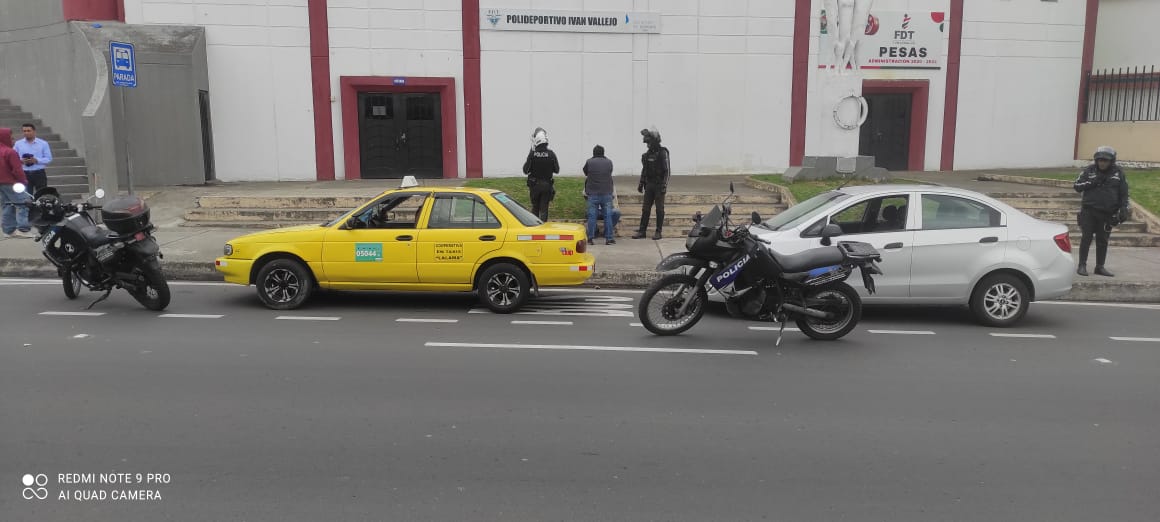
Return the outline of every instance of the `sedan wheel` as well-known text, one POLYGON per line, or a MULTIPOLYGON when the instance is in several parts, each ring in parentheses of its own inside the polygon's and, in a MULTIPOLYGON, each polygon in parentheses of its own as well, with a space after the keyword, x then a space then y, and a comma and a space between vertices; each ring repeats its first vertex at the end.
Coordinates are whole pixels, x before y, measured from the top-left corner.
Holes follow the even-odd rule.
POLYGON ((263 265, 255 281, 259 297, 268 308, 276 310, 288 310, 298 308, 308 299, 314 289, 314 280, 309 270, 300 263, 290 259, 276 259, 263 265))
POLYGON ((970 305, 972 310, 979 322, 987 326, 1006 327, 1014 325, 1024 316, 1029 306, 1029 293, 1025 285, 1016 277, 1006 274, 994 274, 984 279, 976 288, 972 297, 970 305))
POLYGON ((488 268, 480 277, 477 291, 483 304, 495 313, 511 313, 518 310, 524 303, 530 295, 530 281, 527 275, 517 266, 507 263, 500 263, 488 268))

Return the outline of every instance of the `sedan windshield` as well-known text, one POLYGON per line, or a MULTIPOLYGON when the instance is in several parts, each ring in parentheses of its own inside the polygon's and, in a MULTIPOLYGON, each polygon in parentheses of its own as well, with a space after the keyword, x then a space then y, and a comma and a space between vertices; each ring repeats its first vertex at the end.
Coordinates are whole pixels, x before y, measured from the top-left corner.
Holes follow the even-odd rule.
POLYGON ((837 191, 828 191, 813 197, 790 208, 767 221, 762 222, 759 226, 774 231, 792 228, 807 220, 817 211, 829 208, 850 197, 850 195, 837 191))

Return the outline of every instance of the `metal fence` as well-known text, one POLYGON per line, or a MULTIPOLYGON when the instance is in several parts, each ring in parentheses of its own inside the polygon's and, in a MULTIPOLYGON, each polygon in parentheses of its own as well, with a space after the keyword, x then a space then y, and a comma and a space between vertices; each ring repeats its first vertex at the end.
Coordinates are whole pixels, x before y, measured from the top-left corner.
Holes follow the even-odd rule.
POLYGON ((1091 72, 1088 76, 1084 93, 1086 104, 1085 122, 1160 121, 1160 75, 1153 64, 1150 68, 1144 67, 1106 69, 1091 72))

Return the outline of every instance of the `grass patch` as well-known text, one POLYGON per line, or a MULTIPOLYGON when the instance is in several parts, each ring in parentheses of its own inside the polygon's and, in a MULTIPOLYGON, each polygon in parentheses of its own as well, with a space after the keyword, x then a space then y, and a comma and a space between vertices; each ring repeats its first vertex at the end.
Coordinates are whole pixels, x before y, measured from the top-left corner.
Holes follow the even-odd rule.
POLYGON ((773 174, 769 175, 756 175, 751 177, 754 179, 787 187, 799 203, 816 195, 836 188, 843 185, 850 186, 882 184, 913 184, 920 183, 912 180, 894 179, 880 182, 866 179, 855 179, 848 182, 842 178, 832 178, 816 180, 804 180, 793 182, 784 179, 781 175, 773 174))
MULTIPOLYGON (((1129 195, 1132 200, 1139 203, 1155 215, 1160 215, 1160 169, 1124 169, 1129 186, 1129 195)), ((1078 176, 1079 168, 1071 171, 1040 173, 1028 177, 1036 177, 1072 181, 1078 176)))
MULTIPOLYGON (((549 220, 574 220, 586 218, 587 206, 587 201, 582 195, 585 178, 555 176, 555 183, 556 195, 549 205, 549 220)), ((530 193, 524 176, 511 178, 487 178, 470 180, 464 185, 475 188, 488 188, 502 191, 531 211, 530 193)))

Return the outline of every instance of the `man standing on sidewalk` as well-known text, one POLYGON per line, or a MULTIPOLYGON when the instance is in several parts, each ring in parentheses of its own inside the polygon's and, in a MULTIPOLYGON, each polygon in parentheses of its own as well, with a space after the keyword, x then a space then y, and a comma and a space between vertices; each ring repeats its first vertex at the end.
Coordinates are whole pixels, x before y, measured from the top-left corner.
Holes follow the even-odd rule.
POLYGON ((17 183, 27 184, 27 179, 23 170, 19 155, 12 147, 12 137, 11 130, 7 128, 0 128, 0 204, 2 208, 0 212, 0 229, 7 238, 25 238, 30 236, 26 234, 30 229, 27 220, 27 212, 22 214, 17 211, 26 209, 14 207, 13 204, 22 203, 28 199, 26 194, 20 194, 15 192, 13 185, 17 183))
POLYGON ((45 140, 36 137, 36 126, 31 123, 26 123, 21 127, 24 138, 15 144, 14 148, 19 155, 24 166, 24 172, 28 180, 28 193, 34 195, 40 190, 49 186, 45 169, 53 160, 50 147, 45 140))
POLYGON ((1116 152, 1112 147, 1100 146, 1094 154, 1095 162, 1083 170, 1074 183, 1074 189, 1082 194, 1082 208, 1078 216, 1078 222, 1082 231, 1079 263, 1077 274, 1084 276, 1088 275, 1086 264, 1093 235, 1095 236, 1097 251, 1095 274, 1110 277, 1115 276, 1105 268, 1109 237, 1112 228, 1127 219, 1129 215, 1129 190, 1125 175, 1116 162, 1116 152))
POLYGON ((603 209, 604 231, 606 245, 616 244, 613 233, 613 162, 605 156, 605 149, 600 145, 596 145, 593 150, 593 157, 587 160, 582 170, 586 177, 585 186, 585 192, 587 196, 587 216, 588 238, 590 243, 595 240, 597 225, 597 209, 603 209))
POLYGON ((661 240, 664 221, 664 203, 670 174, 668 149, 660 145, 661 141, 660 133, 654 128, 641 130, 642 140, 649 148, 642 156, 642 174, 636 191, 644 194, 643 201, 642 215, 637 233, 633 235, 633 239, 640 239, 646 236, 651 210, 655 202, 657 222, 653 240, 661 240))

